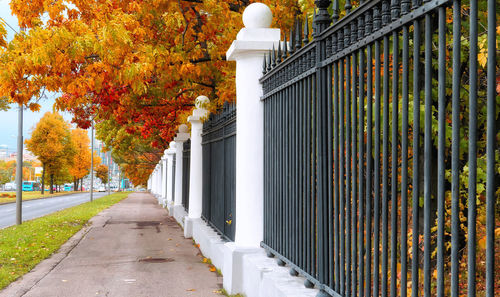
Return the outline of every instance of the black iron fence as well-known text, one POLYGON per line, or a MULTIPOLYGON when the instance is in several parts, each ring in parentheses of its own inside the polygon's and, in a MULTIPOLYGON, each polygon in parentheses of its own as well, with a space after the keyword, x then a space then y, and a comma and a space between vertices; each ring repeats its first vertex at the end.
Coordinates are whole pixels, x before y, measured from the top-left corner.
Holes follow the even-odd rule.
POLYGON ((229 240, 234 240, 235 224, 235 184, 236 180, 235 176, 236 170, 236 109, 235 105, 225 103, 222 110, 215 114, 211 114, 203 126, 202 142, 203 152, 203 196, 202 217, 222 235, 229 240))
POLYGON ((333 1, 332 16, 328 11, 331 1, 316 1, 311 43, 308 23, 298 23, 288 42, 284 42, 265 58, 262 82, 264 90, 264 189, 265 225, 263 247, 282 264, 291 265, 291 273, 305 275, 308 288, 314 285, 321 289, 320 296, 419 296, 500 295, 500 286, 494 275, 499 240, 495 237, 500 211, 497 206, 499 169, 494 157, 498 152, 496 122, 500 119, 496 110, 499 100, 496 91, 497 54, 496 27, 496 0, 480 1, 389 1, 363 1, 355 9, 348 0, 340 11, 338 1, 333 1))
POLYGON ((182 165, 183 169, 182 174, 182 204, 187 212, 189 209, 189 194, 190 172, 190 156, 191 142, 189 138, 188 140, 183 143, 183 160, 182 165))

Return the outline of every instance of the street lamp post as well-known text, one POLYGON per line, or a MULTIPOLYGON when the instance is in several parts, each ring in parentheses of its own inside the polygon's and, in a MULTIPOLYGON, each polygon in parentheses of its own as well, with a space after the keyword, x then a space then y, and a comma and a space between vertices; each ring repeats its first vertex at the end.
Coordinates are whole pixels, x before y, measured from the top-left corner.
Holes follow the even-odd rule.
POLYGON ((110 171, 111 167, 111 156, 109 151, 108 154, 108 195, 112 194, 110 193, 110 189, 111 173, 110 171))
POLYGON ((94 165, 93 149, 94 147, 94 124, 92 119, 91 128, 91 170, 90 175, 91 173, 90 190, 90 200, 92 203, 93 199, 93 183, 94 165))
POLYGON ((22 222, 22 179, 23 157, 23 105, 19 103, 18 120, 18 128, 17 149, 17 153, 16 176, 16 224, 21 226, 22 222))

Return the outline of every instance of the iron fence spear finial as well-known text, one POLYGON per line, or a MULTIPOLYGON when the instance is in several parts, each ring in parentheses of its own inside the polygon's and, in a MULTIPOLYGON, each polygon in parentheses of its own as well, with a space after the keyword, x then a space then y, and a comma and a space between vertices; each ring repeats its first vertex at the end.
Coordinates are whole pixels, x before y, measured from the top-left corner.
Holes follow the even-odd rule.
POLYGON ((308 18, 306 15, 304 26, 304 32, 303 41, 304 45, 308 44, 309 42, 309 29, 308 18))

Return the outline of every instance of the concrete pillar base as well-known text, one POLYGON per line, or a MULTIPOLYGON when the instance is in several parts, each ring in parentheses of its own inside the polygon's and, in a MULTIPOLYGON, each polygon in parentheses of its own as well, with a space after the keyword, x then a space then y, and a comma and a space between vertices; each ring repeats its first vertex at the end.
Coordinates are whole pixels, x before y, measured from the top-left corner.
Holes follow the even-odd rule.
POLYGON ((173 203, 170 201, 171 202, 167 201, 166 206, 165 206, 167 210, 169 215, 172 216, 173 216, 173 203))
POLYGON ((223 285, 226 290, 229 294, 233 294, 244 293, 244 280, 245 282, 243 260, 244 256, 260 252, 261 248, 249 248, 239 247, 233 242, 229 242, 225 244, 226 247, 224 257, 223 276, 223 285))
POLYGON ((189 218, 187 215, 184 220, 184 237, 187 238, 192 238, 193 236, 193 229, 194 221, 198 220, 202 220, 199 218, 195 219, 193 218, 189 218))
POLYGON ((289 274, 290 268, 286 266, 279 266, 276 262, 276 258, 268 258, 263 248, 259 252, 243 256, 243 269, 244 275, 243 290, 246 297, 263 297, 267 296, 286 297, 315 297, 320 290, 312 288, 307 288, 304 286, 305 278, 292 276, 289 274))
POLYGON ((218 268, 222 270, 224 263, 224 256, 226 248, 225 244, 226 242, 214 229, 201 219, 193 220, 193 228, 192 233, 194 241, 199 244, 199 247, 202 253, 206 258, 210 258, 212 263, 218 268))
POLYGON ((182 227, 183 228, 184 228, 185 222, 185 217, 187 217, 187 213, 182 205, 174 205, 173 209, 171 214, 182 227))

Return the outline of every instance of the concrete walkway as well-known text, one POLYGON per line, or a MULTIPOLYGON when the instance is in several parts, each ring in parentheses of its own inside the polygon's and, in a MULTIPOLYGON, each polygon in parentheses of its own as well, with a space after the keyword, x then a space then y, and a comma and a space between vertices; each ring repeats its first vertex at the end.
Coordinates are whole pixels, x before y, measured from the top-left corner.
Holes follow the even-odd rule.
POLYGON ((87 296, 145 297, 222 296, 217 293, 221 286, 222 280, 203 263, 199 251, 193 244, 192 239, 184 239, 182 230, 172 217, 168 216, 166 211, 156 204, 156 200, 150 194, 131 194, 128 198, 93 218, 92 225, 82 230, 63 246, 57 254, 39 264, 36 268, 16 282, 0 292, 0 297, 50 297, 54 296, 69 297, 87 296))

